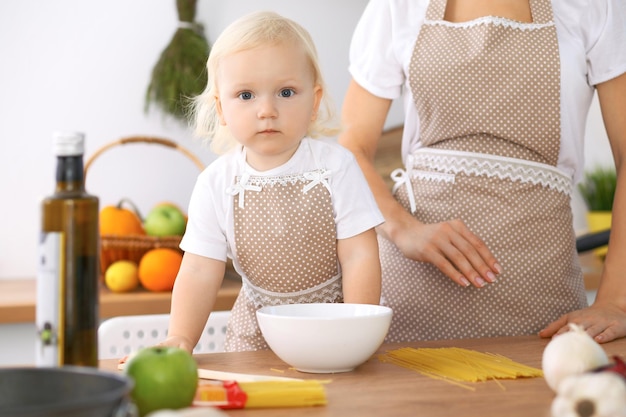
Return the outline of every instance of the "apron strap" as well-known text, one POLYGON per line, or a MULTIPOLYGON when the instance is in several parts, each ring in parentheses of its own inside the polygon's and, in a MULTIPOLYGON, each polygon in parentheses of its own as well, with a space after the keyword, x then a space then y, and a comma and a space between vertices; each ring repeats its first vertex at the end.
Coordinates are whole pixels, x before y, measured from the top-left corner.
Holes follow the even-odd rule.
POLYGON ((529 0, 531 12, 532 19, 533 23, 539 24, 543 24, 552 23, 553 19, 552 6, 550 0, 529 0))
POLYGON ((426 20, 435 21, 439 21, 443 20, 445 12, 446 6, 446 0, 431 0, 429 3, 426 14, 426 20))

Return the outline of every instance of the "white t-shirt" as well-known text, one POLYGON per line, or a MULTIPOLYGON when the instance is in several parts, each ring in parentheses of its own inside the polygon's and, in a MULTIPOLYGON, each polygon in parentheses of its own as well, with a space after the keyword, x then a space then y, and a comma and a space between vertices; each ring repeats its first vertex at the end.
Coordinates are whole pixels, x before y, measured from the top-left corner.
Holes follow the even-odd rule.
MULTIPOLYGON (((561 65, 561 145, 557 167, 577 182, 581 177, 584 160, 584 134, 587 115, 595 89, 594 85, 607 81, 626 72, 626 0, 553 0, 552 5, 559 46, 561 65)), ((402 96, 405 110, 404 132, 402 146, 402 158, 421 147, 419 136, 419 119, 409 86, 408 69, 415 42, 425 18, 429 0, 370 0, 354 32, 350 52, 350 73, 356 82, 371 93, 382 98, 395 99, 402 96)), ((457 24, 462 26, 468 22, 457 24)))
MULTIPOLYGON (((337 144, 305 137, 296 152, 288 162, 271 170, 260 172, 255 170, 245 162, 245 154, 241 146, 218 158, 199 175, 191 197, 188 212, 189 217, 186 231, 180 245, 183 251, 223 261, 232 256, 234 239, 233 196, 226 191, 235 183, 235 178, 245 173, 255 176, 276 177, 301 174, 323 168, 332 172, 329 181, 338 240, 352 237, 381 224, 384 220, 378 208, 372 193, 352 153, 337 144)), ((238 270, 238 263, 235 258, 233 264, 238 270)))

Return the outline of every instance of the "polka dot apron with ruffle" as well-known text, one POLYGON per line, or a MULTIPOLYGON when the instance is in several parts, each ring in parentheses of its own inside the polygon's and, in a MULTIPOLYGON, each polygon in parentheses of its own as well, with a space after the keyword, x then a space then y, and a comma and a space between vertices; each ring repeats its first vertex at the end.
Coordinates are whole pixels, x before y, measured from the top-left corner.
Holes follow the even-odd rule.
POLYGON ((405 158, 405 169, 394 172, 396 199, 420 221, 431 224, 459 218, 488 245, 504 269, 497 282, 480 288, 459 286, 430 264, 407 260, 393 244, 379 237, 383 275, 382 303, 393 308, 394 314, 387 342, 534 334, 564 313, 586 306, 585 290, 575 248, 570 203, 571 179, 556 168, 560 145, 560 65, 556 34, 550 0, 530 0, 533 23, 523 23, 495 17, 486 17, 463 23, 451 23, 443 20, 446 4, 445 0, 430 2, 425 22, 416 41, 410 66, 410 84, 420 119, 420 140, 423 146, 405 158))
POLYGON ((245 174, 239 177, 233 190, 235 247, 237 260, 242 272, 242 289, 234 305, 227 333, 225 349, 229 351, 242 351, 268 349, 257 323, 256 310, 267 305, 321 302, 343 302, 341 275, 337 257, 336 229, 328 179, 332 173, 323 169, 301 174, 275 177, 252 176, 245 174))

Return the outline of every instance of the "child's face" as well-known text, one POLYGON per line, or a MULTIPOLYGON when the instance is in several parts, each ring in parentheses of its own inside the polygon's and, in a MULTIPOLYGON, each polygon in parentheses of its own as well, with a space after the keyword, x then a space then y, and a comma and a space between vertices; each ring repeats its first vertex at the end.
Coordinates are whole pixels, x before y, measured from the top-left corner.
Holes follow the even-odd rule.
POLYGON ((246 148, 247 162, 254 168, 260 170, 271 169, 288 161, 298 147, 311 122, 316 116, 322 94, 321 86, 315 84, 313 69, 304 51, 292 42, 264 46, 227 55, 221 59, 217 76, 218 95, 217 100, 217 110, 222 124, 227 126, 236 140, 246 148))

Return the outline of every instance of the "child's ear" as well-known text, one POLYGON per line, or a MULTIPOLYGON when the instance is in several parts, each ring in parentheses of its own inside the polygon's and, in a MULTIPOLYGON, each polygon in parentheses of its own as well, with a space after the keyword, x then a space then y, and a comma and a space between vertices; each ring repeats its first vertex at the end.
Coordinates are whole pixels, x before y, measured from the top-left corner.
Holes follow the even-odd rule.
POLYGON ((220 123, 221 124, 219 125, 226 126, 226 122, 223 113, 221 103, 221 101, 218 94, 214 98, 215 100, 215 104, 216 112, 218 116, 220 123))
POLYGON ((323 90, 321 86, 317 84, 314 88, 314 104, 312 113, 311 117, 311 121, 315 121, 317 118, 319 109, 323 95, 323 90))

